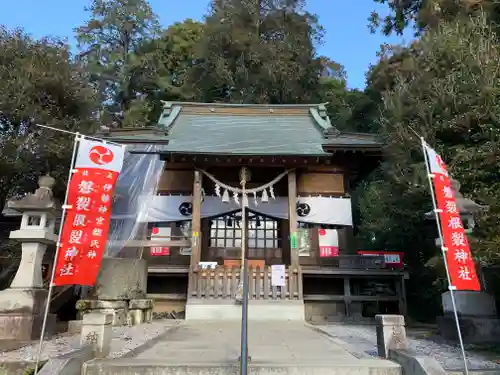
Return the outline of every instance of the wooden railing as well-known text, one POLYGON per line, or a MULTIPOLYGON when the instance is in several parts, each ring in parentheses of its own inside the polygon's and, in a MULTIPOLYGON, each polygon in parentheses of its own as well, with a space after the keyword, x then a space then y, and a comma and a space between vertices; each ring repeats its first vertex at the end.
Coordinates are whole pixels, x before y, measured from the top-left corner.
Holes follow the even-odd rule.
MULTIPOLYGON (((241 269, 220 266, 214 269, 203 269, 197 268, 190 271, 190 289, 189 294, 190 298, 201 299, 235 299, 236 294, 241 275, 241 269)), ((302 276, 298 268, 287 267, 285 274, 285 286, 281 287, 271 285, 271 267, 267 266, 263 268, 249 268, 249 293, 248 295, 250 300, 268 299, 275 300, 298 300, 303 298, 302 280, 302 276)))
POLYGON ((352 269, 381 269, 386 268, 385 260, 384 256, 372 255, 342 255, 338 256, 336 260, 338 261, 337 267, 341 268, 352 269))

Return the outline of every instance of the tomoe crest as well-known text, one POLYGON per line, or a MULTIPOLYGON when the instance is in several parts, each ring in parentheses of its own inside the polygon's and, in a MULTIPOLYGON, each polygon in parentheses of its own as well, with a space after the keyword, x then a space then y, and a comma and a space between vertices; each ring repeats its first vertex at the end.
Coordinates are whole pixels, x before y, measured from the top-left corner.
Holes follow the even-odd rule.
POLYGON ((297 215, 300 217, 304 217, 310 214, 311 210, 311 208, 309 204, 303 202, 301 203, 297 203, 296 208, 297 215))
POLYGON ((101 145, 97 145, 97 146, 92 147, 90 151, 89 152, 89 158, 94 164, 99 165, 106 165, 112 162, 114 158, 114 154, 113 153, 110 149, 106 147, 101 145))
POLYGON ((190 202, 185 202, 181 203, 178 209, 182 216, 188 216, 192 215, 192 203, 190 202))

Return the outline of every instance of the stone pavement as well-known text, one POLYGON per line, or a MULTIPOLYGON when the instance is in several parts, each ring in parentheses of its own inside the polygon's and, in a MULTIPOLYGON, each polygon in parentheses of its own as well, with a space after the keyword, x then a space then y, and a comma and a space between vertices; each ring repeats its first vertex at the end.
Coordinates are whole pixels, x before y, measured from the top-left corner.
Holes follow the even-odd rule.
MULTIPOLYGON (((355 360, 354 356, 324 336, 298 322, 250 322, 248 327, 249 341, 249 354, 253 362, 273 362, 278 363, 312 361, 316 362, 327 359, 348 359, 355 360)), ((223 322, 191 323, 187 321, 179 330, 175 331, 150 349, 136 356, 140 359, 148 359, 161 358, 165 360, 181 363, 186 361, 190 362, 210 358, 211 362, 231 363, 238 360, 240 353, 240 342, 241 322, 223 322)))
MULTIPOLYGON (((240 336, 241 328, 239 322, 205 322, 201 321, 191 322, 187 321, 173 329, 153 344, 136 353, 132 358, 116 360, 97 360, 85 365, 85 374, 185 374, 235 374, 239 372, 240 336)), ((327 374, 386 375, 402 375, 399 366, 389 361, 378 359, 359 359, 331 339, 300 322, 250 322, 248 327, 249 337, 250 373, 268 374, 275 373, 327 374)))

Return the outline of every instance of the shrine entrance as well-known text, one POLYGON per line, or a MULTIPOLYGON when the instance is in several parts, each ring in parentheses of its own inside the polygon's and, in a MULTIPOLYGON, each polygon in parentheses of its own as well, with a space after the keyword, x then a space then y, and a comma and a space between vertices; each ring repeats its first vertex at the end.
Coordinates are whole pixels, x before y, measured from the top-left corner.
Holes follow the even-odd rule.
MULTIPOLYGON (((247 209, 246 232, 246 256, 254 267, 276 264, 286 264, 287 256, 283 252, 288 234, 286 220, 274 218, 264 214, 247 209)), ((242 211, 238 210, 215 217, 205 219, 205 225, 207 236, 205 250, 202 255, 202 261, 216 262, 221 266, 232 267, 241 265, 242 239, 245 234, 245 228, 243 228, 242 211)))

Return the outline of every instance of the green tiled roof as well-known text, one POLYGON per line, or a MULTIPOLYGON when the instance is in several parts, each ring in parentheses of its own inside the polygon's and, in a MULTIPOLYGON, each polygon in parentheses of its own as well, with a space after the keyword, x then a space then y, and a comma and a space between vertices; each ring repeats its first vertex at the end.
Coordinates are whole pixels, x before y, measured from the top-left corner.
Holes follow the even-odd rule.
POLYGON ((179 152, 188 150, 192 152, 207 153, 220 153, 251 154, 255 155, 268 154, 286 155, 291 154, 320 155, 325 154, 321 146, 323 139, 322 133, 308 116, 288 116, 284 117, 272 116, 210 116, 202 117, 195 115, 180 115, 168 135, 169 142, 167 149, 172 152, 179 152))
POLYGON ((341 146, 348 148, 375 146, 379 144, 371 135, 340 133, 331 125, 324 105, 252 105, 167 102, 156 129, 118 129, 107 135, 112 138, 126 142, 141 143, 162 143, 161 152, 180 153, 258 155, 295 155, 322 156, 330 154, 324 150, 324 146, 334 147, 341 146))

